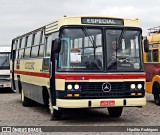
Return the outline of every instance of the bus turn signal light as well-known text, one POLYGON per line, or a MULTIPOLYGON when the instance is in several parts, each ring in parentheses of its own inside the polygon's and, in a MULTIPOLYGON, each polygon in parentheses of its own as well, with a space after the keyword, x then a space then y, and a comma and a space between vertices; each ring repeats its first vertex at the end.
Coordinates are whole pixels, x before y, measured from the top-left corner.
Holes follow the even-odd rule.
POLYGON ((79 97, 81 95, 79 94, 74 94, 75 97, 79 97))
POLYGON ((72 97, 72 94, 67 94, 67 97, 72 97))
POLYGON ((139 93, 136 95, 141 96, 142 96, 142 93, 139 93))
POLYGON ((132 96, 135 96, 137 94, 135 93, 131 93, 132 96))

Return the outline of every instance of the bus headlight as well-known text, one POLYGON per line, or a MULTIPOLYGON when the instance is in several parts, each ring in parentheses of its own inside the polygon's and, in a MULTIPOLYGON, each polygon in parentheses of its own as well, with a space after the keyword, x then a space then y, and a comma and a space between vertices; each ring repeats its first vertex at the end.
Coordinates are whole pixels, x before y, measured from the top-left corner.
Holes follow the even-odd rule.
POLYGON ((72 85, 70 84, 68 84, 67 87, 68 90, 71 90, 72 89, 72 85))
POLYGON ((75 84, 74 87, 75 90, 77 90, 81 87, 77 84, 75 84))
POLYGON ((135 84, 131 84, 130 87, 131 89, 135 89, 136 88, 135 84))
POLYGON ((142 84, 138 84, 137 87, 139 89, 143 88, 142 87, 142 84))

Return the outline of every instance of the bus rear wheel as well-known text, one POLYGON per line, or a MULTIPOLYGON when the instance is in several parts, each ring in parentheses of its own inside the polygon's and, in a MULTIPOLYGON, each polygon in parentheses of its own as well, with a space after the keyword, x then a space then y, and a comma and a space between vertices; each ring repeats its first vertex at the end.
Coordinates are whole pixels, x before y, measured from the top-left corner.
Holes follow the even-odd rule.
POLYGON ((123 107, 108 107, 108 110, 109 116, 114 117, 120 117, 122 113, 123 109, 123 107))
POLYGON ((25 97, 24 92, 24 90, 22 88, 21 95, 21 101, 23 106, 26 107, 33 105, 32 104, 32 102, 29 98, 25 97))
POLYGON ((51 118, 51 120, 54 120, 61 119, 61 113, 62 115, 61 110, 57 110, 53 108, 52 103, 50 98, 49 100, 49 107, 51 118))
POLYGON ((154 96, 154 101, 156 105, 160 105, 160 94, 159 93, 155 93, 154 96))

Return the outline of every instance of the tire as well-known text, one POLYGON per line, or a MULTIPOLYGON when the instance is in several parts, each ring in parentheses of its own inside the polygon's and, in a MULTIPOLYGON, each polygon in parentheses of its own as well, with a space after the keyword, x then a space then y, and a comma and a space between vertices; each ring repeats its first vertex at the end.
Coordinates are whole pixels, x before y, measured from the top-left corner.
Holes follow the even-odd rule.
POLYGON ((160 105, 160 88, 159 83, 156 83, 153 88, 154 93, 153 91, 154 101, 156 105, 160 105))
POLYGON ((122 113, 123 109, 123 107, 109 107, 108 110, 109 116, 112 117, 120 117, 122 113))
POLYGON ((25 98, 24 91, 22 88, 21 95, 21 100, 22 104, 24 107, 28 107, 33 105, 33 101, 30 100, 32 99, 30 99, 26 97, 25 98))
POLYGON ((154 96, 154 101, 156 105, 160 106, 160 94, 158 93, 153 94, 154 96))
POLYGON ((52 103, 49 97, 49 109, 51 117, 50 121, 51 120, 56 120, 61 119, 61 113, 62 115, 61 110, 57 110, 53 108, 52 103))
POLYGON ((43 87, 42 86, 43 92, 43 102, 46 107, 49 108, 49 96, 47 88, 43 87))

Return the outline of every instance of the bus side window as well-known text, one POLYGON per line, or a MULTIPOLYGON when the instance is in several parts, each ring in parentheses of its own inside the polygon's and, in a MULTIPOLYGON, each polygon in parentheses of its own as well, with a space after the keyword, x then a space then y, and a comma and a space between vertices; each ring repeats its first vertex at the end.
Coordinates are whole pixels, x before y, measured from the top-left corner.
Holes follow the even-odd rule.
POLYGON ((57 37, 58 39, 58 32, 57 32, 55 33, 54 33, 50 35, 49 34, 46 38, 46 42, 45 55, 46 57, 51 55, 51 47, 52 41, 56 39, 57 37))
POLYGON ((45 56, 50 56, 51 54, 51 45, 52 39, 52 35, 48 35, 50 36, 46 37, 46 47, 45 56))
POLYGON ((16 53, 16 59, 20 58, 19 57, 19 50, 17 50, 16 53))
POLYGON ((20 49, 19 52, 19 57, 20 59, 23 58, 24 54, 24 49, 20 49))
POLYGON ((40 45, 39 53, 39 57, 43 57, 44 45, 43 43, 42 45, 40 45))
POLYGON ((30 47, 32 44, 32 34, 31 34, 27 36, 26 39, 26 47, 30 47))
POLYGON ((154 49, 156 50, 153 50, 152 54, 153 60, 153 62, 158 62, 158 49, 154 49))
POLYGON ((29 58, 30 56, 30 52, 31 48, 29 47, 30 48, 26 48, 25 51, 24 58, 29 58))
POLYGON ((42 31, 40 30, 35 32, 34 31, 32 44, 31 53, 31 57, 34 58, 39 56, 39 51, 41 40, 42 35, 41 37, 42 33, 42 31))
POLYGON ((25 38, 24 36, 21 40, 21 48, 24 48, 25 46, 25 38))
POLYGON ((31 52, 31 57, 33 58, 38 57, 38 54, 39 46, 33 46, 31 52))
POLYGON ((147 52, 146 55, 146 61, 148 62, 152 62, 152 59, 151 50, 147 52))
MULTIPOLYGON (((47 70, 49 70, 49 66, 50 58, 49 58, 51 54, 51 45, 53 37, 51 33, 50 36, 49 34, 46 38, 45 36, 46 40, 45 38, 45 48, 44 47, 44 44, 43 46, 44 50, 45 49, 45 55, 46 56, 43 60, 43 70, 49 71, 47 70)), ((42 39, 43 41, 43 38, 42 39)))
POLYGON ((50 58, 46 57, 48 58, 44 58, 43 61, 43 70, 49 71, 47 70, 49 70, 49 66, 50 58))
POLYGON ((44 39, 45 41, 44 31, 41 31, 41 35, 40 44, 39 53, 39 57, 43 57, 44 47, 44 39))
POLYGON ((41 31, 37 31, 39 32, 34 33, 33 40, 33 45, 39 45, 40 43, 41 35, 41 31))

